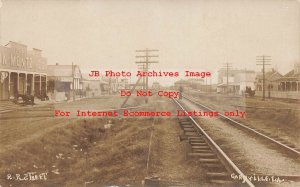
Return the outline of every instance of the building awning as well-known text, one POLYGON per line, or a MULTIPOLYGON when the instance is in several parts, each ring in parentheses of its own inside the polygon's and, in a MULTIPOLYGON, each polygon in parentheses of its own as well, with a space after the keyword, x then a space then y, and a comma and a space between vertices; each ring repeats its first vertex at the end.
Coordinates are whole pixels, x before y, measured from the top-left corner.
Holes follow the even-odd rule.
POLYGON ((49 77, 48 80, 53 80, 63 82, 68 82, 72 83, 73 81, 73 77, 49 77))
POLYGON ((86 83, 93 82, 97 82, 101 84, 107 84, 108 86, 109 83, 104 81, 100 79, 99 80, 97 79, 90 80, 86 79, 81 80, 81 83, 86 83))
MULTIPOLYGON (((229 83, 228 84, 228 86, 240 86, 240 84, 239 83, 235 83, 231 82, 229 83)), ((227 83, 222 83, 218 85, 216 86, 218 87, 227 87, 227 84, 227 83)))
POLYGON ((298 77, 283 77, 277 80, 278 81, 282 82, 289 81, 300 81, 300 78, 298 77))

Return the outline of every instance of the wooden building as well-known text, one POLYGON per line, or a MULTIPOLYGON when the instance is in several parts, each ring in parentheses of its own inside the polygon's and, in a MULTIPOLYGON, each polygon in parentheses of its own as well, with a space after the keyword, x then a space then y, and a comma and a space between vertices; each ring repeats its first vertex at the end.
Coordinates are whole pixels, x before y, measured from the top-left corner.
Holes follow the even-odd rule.
POLYGON ((255 82, 256 72, 252 70, 234 69, 229 69, 227 75, 227 71, 226 69, 222 69, 218 71, 218 79, 217 92, 222 93, 231 93, 241 95, 246 91, 246 87, 250 87, 253 91, 255 88, 255 82))
POLYGON ((47 66, 47 59, 41 56, 42 51, 38 49, 34 48, 32 50, 28 50, 26 45, 21 44, 16 42, 10 41, 6 46, 0 46, 0 100, 7 100, 15 98, 19 94, 25 94, 37 96, 41 95, 46 94, 47 90, 47 74, 46 70, 47 66))
MULTIPOLYGON (((265 73, 265 94, 267 98, 275 98, 296 99, 300 99, 300 67, 299 63, 296 63, 293 69, 284 75, 282 75, 278 72, 274 70, 265 73)), ((263 95, 262 91, 262 87, 263 83, 262 74, 261 74, 256 77, 256 91, 255 95, 257 96, 261 96, 263 95)))
POLYGON ((82 80, 83 90, 84 96, 87 97, 94 97, 102 95, 107 94, 108 88, 108 82, 102 81, 104 80, 96 79, 89 79, 91 78, 82 80))
POLYGON ((190 87, 190 83, 186 80, 181 79, 181 80, 176 81, 174 84, 176 90, 179 90, 181 86, 183 89, 188 89, 186 88, 190 87))
POLYGON ((161 87, 160 83, 156 81, 152 83, 152 89, 157 90, 159 90, 161 87))
MULTIPOLYGON (((265 90, 269 90, 276 91, 280 90, 277 80, 283 77, 279 72, 273 69, 270 71, 265 72, 265 90)), ((261 71, 256 77, 255 80, 255 87, 257 92, 262 91, 263 89, 263 75, 261 71)))
POLYGON ((82 77, 81 71, 78 65, 61 65, 58 64, 54 65, 48 65, 47 67, 48 79, 48 95, 49 95, 51 99, 58 101, 74 99, 83 96, 82 77))
POLYGON ((280 91, 284 91, 299 92, 300 90, 300 63, 294 65, 294 69, 289 72, 282 77, 277 80, 278 86, 278 90, 280 91))

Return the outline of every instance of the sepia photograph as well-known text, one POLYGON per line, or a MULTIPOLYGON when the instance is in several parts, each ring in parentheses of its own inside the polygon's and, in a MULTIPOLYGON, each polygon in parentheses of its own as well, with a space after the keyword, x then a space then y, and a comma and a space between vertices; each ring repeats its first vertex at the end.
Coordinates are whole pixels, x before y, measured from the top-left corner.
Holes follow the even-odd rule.
POLYGON ((105 0, 0 0, 0 187, 247 187, 300 187, 300 0, 105 0))

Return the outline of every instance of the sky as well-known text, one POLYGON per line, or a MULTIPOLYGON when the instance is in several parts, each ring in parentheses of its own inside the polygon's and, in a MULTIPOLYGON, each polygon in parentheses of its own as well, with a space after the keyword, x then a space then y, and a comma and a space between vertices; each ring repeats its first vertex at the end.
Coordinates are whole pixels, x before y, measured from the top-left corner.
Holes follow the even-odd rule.
MULTIPOLYGON (((294 63, 300 62, 300 3, 296 0, 229 0, 225 1, 219 0, 169 0, 159 1, 129 0, 125 1, 117 0, 80 1, 70 0, 66 1, 50 0, 41 0, 37 1, 27 0, 2 0, 2 8, 0 8, 0 44, 4 45, 10 41, 20 42, 31 48, 38 48, 44 51, 42 55, 48 59, 48 64, 78 64, 84 73, 92 70, 123 70, 136 71, 136 50, 148 48, 159 50, 158 57, 159 64, 150 65, 154 70, 176 71, 189 70, 214 72, 220 68, 224 67, 224 63, 229 62, 233 68, 242 69, 249 69, 258 71, 262 68, 256 65, 256 55, 271 55, 272 61, 270 68, 275 68, 283 74, 292 69, 294 63)), ((170 78, 164 82, 172 82, 175 78, 170 78)))

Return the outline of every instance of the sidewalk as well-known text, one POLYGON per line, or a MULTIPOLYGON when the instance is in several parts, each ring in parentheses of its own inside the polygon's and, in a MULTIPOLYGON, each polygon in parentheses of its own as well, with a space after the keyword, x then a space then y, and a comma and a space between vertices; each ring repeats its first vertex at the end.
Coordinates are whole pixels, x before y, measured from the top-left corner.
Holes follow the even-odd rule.
MULTIPOLYGON (((18 110, 23 110, 27 108, 38 107, 54 104, 61 103, 69 103, 73 102, 73 99, 69 100, 56 101, 52 100, 42 101, 36 98, 35 98, 33 107, 32 105, 28 105, 16 104, 11 101, 0 101, 0 114, 3 113, 10 112, 18 110)), ((80 101, 78 100, 86 99, 86 97, 81 97, 83 98, 75 98, 75 101, 80 101)))
POLYGON ((48 105, 54 102, 50 101, 41 101, 38 99, 36 99, 34 103, 34 105, 24 105, 21 103, 17 104, 11 101, 0 101, 0 114, 3 113, 4 113, 20 110, 26 110, 26 109, 35 107, 48 105))
POLYGON ((75 98, 75 100, 72 99, 64 101, 69 103, 71 102, 76 101, 77 101, 88 98, 86 97, 80 97, 82 98, 78 97, 79 98, 75 98))
POLYGON ((11 101, 0 101, 0 113, 3 113, 13 111, 22 106, 20 106, 16 104, 11 101))
POLYGON ((17 104, 12 102, 13 101, 0 101, 0 114, 19 110, 24 110, 32 108, 44 106, 54 104, 57 102, 53 101, 49 101, 51 100, 46 101, 42 101, 38 99, 35 99, 34 104, 35 105, 24 105, 21 103, 17 104))

